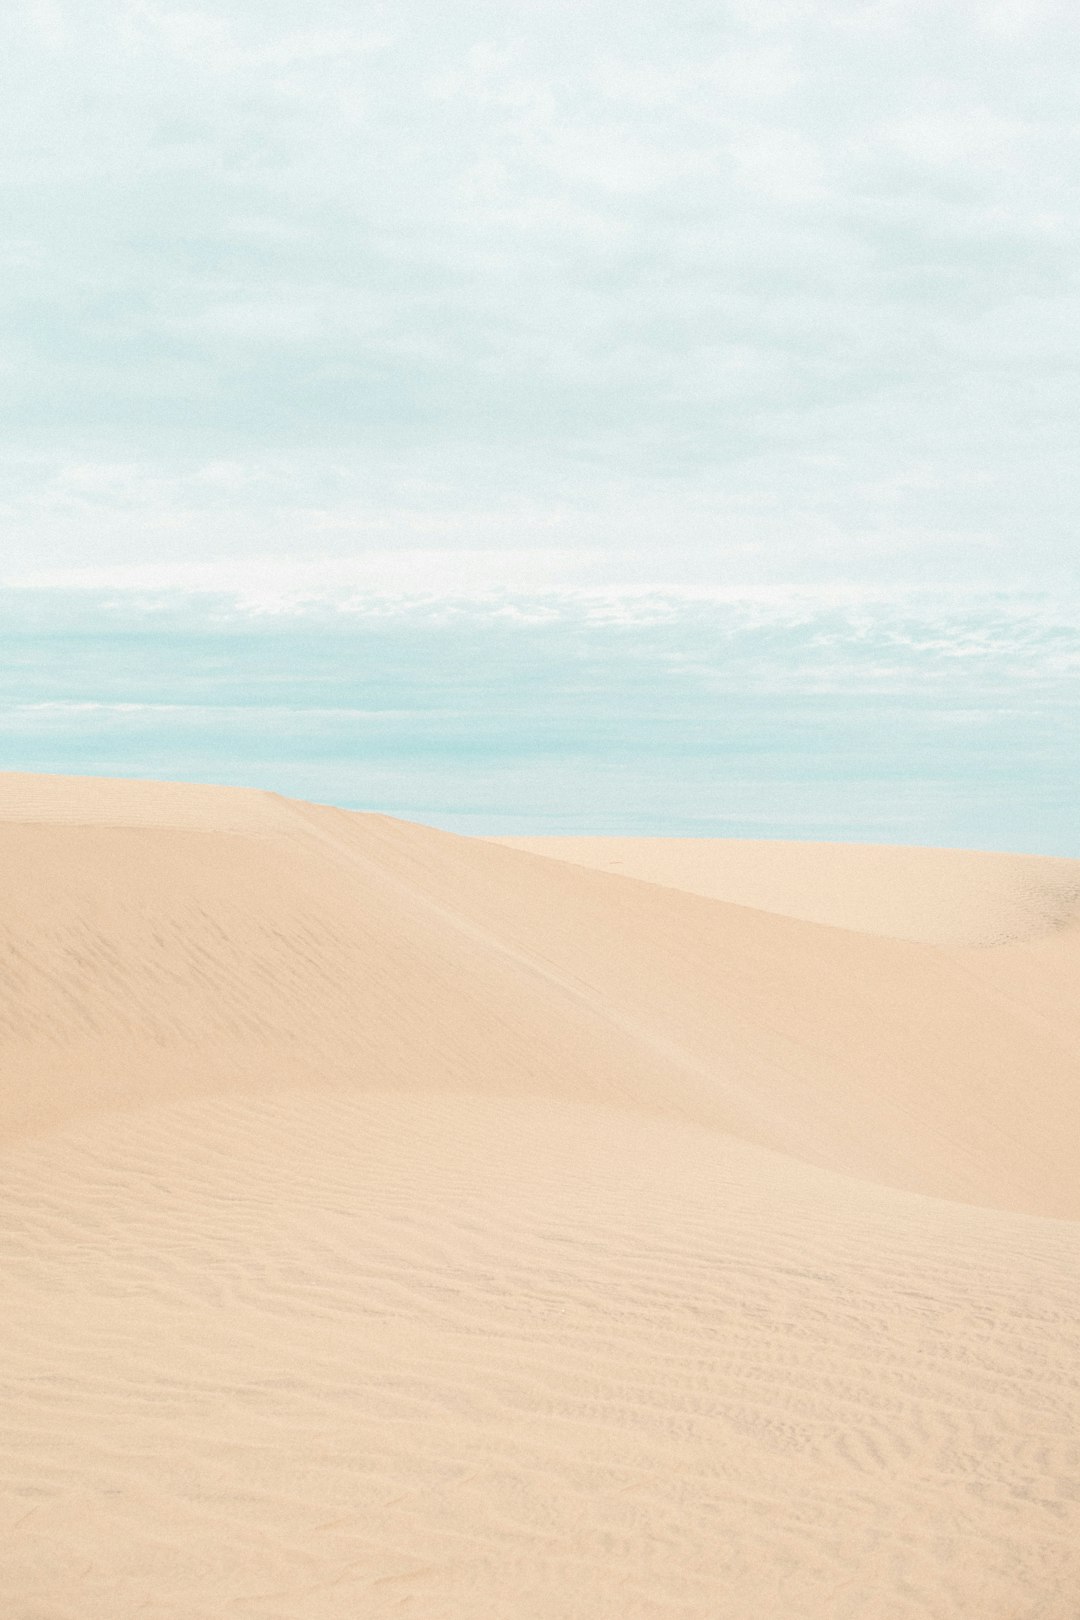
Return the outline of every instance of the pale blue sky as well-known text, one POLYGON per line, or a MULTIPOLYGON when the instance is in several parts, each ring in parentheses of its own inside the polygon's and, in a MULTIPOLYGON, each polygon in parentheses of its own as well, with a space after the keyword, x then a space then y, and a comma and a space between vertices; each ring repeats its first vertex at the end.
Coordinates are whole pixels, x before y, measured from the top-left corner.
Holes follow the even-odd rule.
POLYGON ((155 591, 29 590, 0 593, 0 761, 22 769, 228 782, 479 832, 584 831, 808 838, 942 844, 1080 855, 1079 597, 949 589, 877 592, 829 587, 741 592, 672 589, 344 595, 308 600, 155 591))
POLYGON ((1079 12, 1073 0, 605 0, 357 4, 352 0, 8 0, 0 25, 0 766, 241 781, 478 830, 703 831, 1080 850, 1080 670, 1079 12))

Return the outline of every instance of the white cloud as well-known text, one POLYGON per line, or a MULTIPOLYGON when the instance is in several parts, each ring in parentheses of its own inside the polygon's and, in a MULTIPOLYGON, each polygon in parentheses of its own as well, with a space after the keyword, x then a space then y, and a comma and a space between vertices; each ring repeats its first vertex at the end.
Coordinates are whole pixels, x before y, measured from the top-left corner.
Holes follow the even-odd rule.
POLYGON ((4 550, 12 566, 133 563, 141 543, 204 566, 272 554, 416 547, 432 531, 449 547, 527 551, 556 529, 563 550, 606 551, 610 576, 640 577, 644 551, 658 575, 944 574, 1070 568, 1080 499, 1075 453, 1077 229, 1072 197, 1080 150, 1069 64, 1080 41, 1078 15, 1058 4, 753 0, 708 16, 692 3, 497 8, 472 0, 433 10, 412 0, 369 21, 341 0, 254 3, 37 0, 6 12, 0 33, 13 89, 0 112, 0 172, 6 243, 0 262, 4 550))

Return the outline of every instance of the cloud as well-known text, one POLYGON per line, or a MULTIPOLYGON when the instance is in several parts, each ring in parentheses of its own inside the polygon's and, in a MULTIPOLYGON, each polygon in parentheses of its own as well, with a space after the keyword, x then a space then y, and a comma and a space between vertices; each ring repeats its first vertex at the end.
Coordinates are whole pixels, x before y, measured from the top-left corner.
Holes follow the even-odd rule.
POLYGON ((208 566, 273 555, 346 557, 396 544, 422 553, 434 529, 449 549, 550 550, 603 554, 608 575, 638 577, 650 552, 654 576, 1005 576, 1067 569, 1075 546, 1076 225, 1071 199, 1079 153, 1069 68, 1080 24, 1060 5, 754 1, 706 14, 695 3, 421 7, 416 0, 358 15, 344 0, 283 3, 39 0, 8 8, 0 32, 12 89, 0 114, 0 176, 6 225, 0 276, 0 430, 8 471, 0 497, 9 567, 131 565, 141 550, 208 566))

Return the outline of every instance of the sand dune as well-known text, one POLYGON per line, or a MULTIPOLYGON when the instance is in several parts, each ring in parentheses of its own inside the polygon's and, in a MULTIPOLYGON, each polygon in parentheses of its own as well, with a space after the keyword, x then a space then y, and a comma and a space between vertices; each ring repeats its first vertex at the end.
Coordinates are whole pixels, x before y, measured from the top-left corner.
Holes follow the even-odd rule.
POLYGON ((475 840, 246 791, 9 775, 0 779, 3 1336, 0 1346, 0 1613, 24 1620, 422 1615, 423 1620, 571 1620, 605 1616, 723 1620, 1076 1620, 1080 1585, 1080 863, 936 851, 644 840, 475 840))
POLYGON ((588 867, 783 915, 877 935, 935 944, 989 946, 1038 938, 1075 923, 1080 915, 1080 863, 1068 859, 925 848, 727 839, 579 837, 504 837, 494 842, 588 867))

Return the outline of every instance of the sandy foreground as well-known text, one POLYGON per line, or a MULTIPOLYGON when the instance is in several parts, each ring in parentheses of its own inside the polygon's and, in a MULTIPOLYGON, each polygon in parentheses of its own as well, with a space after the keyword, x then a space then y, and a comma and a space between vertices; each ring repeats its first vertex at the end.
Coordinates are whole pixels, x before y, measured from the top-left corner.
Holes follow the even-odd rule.
POLYGON ((939 851, 668 840, 480 840, 237 790, 108 781, 0 776, 0 1249, 0 1615, 5 1620, 369 1620, 952 1620, 1076 1620, 1080 1613, 1080 862, 939 851))

